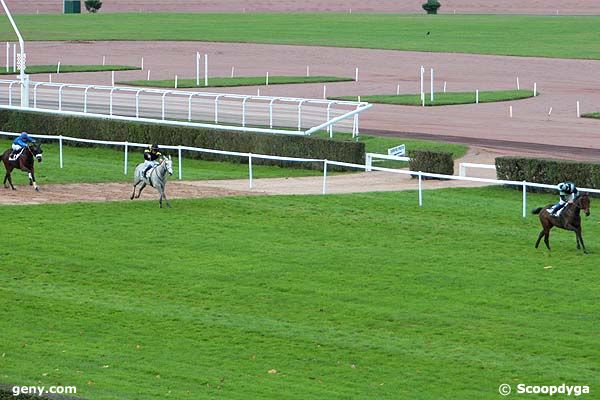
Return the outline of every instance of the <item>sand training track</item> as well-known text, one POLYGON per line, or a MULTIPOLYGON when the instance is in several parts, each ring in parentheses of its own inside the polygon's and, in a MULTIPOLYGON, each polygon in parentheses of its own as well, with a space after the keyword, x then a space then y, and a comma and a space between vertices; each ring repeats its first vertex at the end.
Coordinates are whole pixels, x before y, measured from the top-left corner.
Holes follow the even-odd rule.
MULTIPOLYGON (((421 5, 423 1, 374 0, 370 1, 356 0, 335 1, 331 0, 306 0, 302 1, 282 0, 179 0, 175 1, 153 0, 104 0, 101 12, 249 12, 349 12, 350 8, 354 12, 417 13, 422 13, 421 5)), ((561 14, 600 14, 600 2, 589 0, 486 0, 482 1, 464 0, 444 0, 439 13, 495 13, 518 14, 556 14, 557 10, 561 14)), ((61 1, 55 0, 39 0, 35 1, 15 0, 6 0, 8 5, 14 13, 54 13, 61 12, 61 1)))

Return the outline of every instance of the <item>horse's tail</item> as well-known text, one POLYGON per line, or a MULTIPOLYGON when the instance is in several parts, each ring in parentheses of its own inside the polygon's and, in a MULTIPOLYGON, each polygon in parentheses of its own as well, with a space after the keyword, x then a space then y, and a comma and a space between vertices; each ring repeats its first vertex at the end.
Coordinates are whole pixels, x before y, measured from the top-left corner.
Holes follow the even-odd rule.
POLYGON ((537 208, 533 210, 532 209, 532 214, 535 214, 536 215, 540 213, 543 209, 543 207, 538 207, 540 208, 537 208))

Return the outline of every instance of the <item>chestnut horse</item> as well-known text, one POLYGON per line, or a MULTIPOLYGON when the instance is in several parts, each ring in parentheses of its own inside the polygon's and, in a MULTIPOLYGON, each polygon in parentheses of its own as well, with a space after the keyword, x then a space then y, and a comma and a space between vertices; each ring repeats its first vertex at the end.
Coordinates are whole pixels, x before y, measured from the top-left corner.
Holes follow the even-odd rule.
POLYGON ((22 150, 20 156, 14 161, 8 160, 13 150, 9 149, 2 154, 2 159, 6 172, 4 183, 5 188, 8 188, 7 180, 12 190, 16 190, 12 182, 11 174, 14 169, 19 169, 28 173, 30 185, 33 185, 36 191, 39 191, 39 187, 35 181, 34 168, 34 161, 42 162, 42 154, 43 152, 40 145, 36 143, 33 143, 23 149, 22 150))
POLYGON ((547 210, 553 207, 553 203, 543 208, 537 208, 533 210, 533 214, 539 214, 539 218, 543 229, 539 234, 535 247, 538 248, 540 242, 543 236, 547 248, 550 250, 549 239, 550 229, 555 226, 559 228, 576 232, 577 249, 583 248, 583 252, 587 253, 581 233, 581 224, 580 211, 583 210, 587 217, 590 215, 590 199, 588 193, 584 193, 573 202, 566 205, 558 216, 551 215, 547 210))

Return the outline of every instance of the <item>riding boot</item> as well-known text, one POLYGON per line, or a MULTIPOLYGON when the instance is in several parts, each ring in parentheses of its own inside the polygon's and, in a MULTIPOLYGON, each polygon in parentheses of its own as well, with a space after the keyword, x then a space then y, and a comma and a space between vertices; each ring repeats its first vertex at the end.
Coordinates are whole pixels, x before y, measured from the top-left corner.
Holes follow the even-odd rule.
POLYGON ((562 209, 564 205, 562 205, 559 203, 560 204, 556 204, 552 209, 550 214, 553 216, 557 216, 557 213, 562 209))
POLYGON ((143 173, 143 176, 146 180, 147 178, 147 173, 152 167, 153 166, 150 166, 146 167, 146 168, 143 173))

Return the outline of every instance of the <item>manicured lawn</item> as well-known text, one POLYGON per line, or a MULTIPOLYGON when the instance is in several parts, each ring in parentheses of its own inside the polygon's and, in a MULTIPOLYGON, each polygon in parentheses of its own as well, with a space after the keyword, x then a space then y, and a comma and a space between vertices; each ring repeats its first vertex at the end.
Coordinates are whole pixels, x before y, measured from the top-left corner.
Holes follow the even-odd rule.
MULTIPOLYGON (((120 65, 60 65, 60 73, 87 72, 113 71, 136 70, 140 70, 140 67, 120 65)), ((27 74, 57 73, 57 65, 28 65, 26 69, 27 74)), ((0 75, 15 75, 11 68, 11 72, 6 72, 6 70, 0 70, 0 75)))
MULTIPOLYGON (((178 88, 215 87, 226 87, 245 86, 266 85, 266 76, 261 77, 221 77, 209 78, 208 82, 208 86, 204 86, 204 79, 200 78, 200 86, 196 85, 196 79, 178 79, 178 88)), ((269 76, 268 85, 315 83, 334 82, 353 81, 353 78, 346 78, 323 76, 304 77, 300 76, 269 76)), ((173 78, 172 80, 143 80, 125 81, 117 82, 120 84, 132 86, 142 86, 172 88, 176 85, 173 78)))
MULTIPOLYGON (((584 220, 584 233, 591 255, 585 256, 576 251, 572 232, 552 232, 553 253, 532 247, 540 227, 536 217, 520 218, 520 192, 498 188, 425 191, 424 208, 418 209, 416 192, 326 196, 299 196, 174 200, 172 209, 159 210, 154 202, 127 202, 36 206, 0 207, 0 219, 12 223, 10 238, 1 249, 0 288, 0 381, 20 385, 76 385, 80 397, 91 399, 353 399, 497 399, 500 383, 539 385, 568 383, 600 387, 599 360, 600 227, 595 216, 584 220)), ((529 195, 531 207, 547 203, 555 197, 529 195)))
MULTIPOLYGON (((294 14, 270 13, 220 14, 160 13, 100 13, 96 15, 17 15, 15 19, 27 40, 172 40, 310 45, 438 52, 450 52, 593 59, 600 59, 600 16, 537 16, 515 15, 438 15, 434 17, 425 15, 305 13, 294 14)), ((14 34, 7 19, 0 19, 0 40, 14 40, 14 34)))
MULTIPOLYGON (((449 105, 472 104, 476 103, 476 92, 450 92, 442 93, 434 93, 434 99, 433 103, 428 92, 425 97, 425 106, 440 106, 449 105)), ((533 97, 533 91, 527 90, 503 90, 499 91, 479 91, 479 102, 483 103, 518 100, 533 97)), ((421 106, 422 102, 419 94, 406 94, 402 95, 374 95, 360 96, 361 101, 372 103, 421 106)), ((357 96, 343 96, 330 99, 348 100, 353 101, 358 100, 357 96)))

